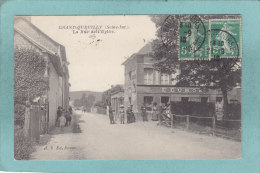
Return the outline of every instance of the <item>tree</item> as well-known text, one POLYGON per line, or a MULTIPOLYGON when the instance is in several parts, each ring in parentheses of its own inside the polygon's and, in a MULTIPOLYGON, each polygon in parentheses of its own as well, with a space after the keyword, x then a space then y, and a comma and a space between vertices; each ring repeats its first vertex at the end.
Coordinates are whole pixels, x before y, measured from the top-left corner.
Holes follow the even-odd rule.
POLYGON ((80 100, 81 100, 81 106, 85 106, 87 101, 86 97, 86 93, 83 93, 80 100))
POLYGON ((223 95, 224 107, 224 116, 226 116, 227 112, 228 99, 227 96, 228 91, 235 87, 237 85, 241 83, 241 60, 237 58, 228 59, 224 59, 217 58, 210 61, 197 60, 191 61, 184 60, 178 61, 178 55, 179 47, 177 42, 179 34, 178 32, 179 28, 179 21, 187 19, 198 18, 202 21, 210 19, 218 18, 235 18, 238 16, 231 15, 227 16, 211 15, 168 15, 170 16, 162 15, 154 15, 156 16, 151 16, 151 20, 156 24, 157 29, 157 39, 153 43, 153 48, 154 50, 153 57, 156 61, 155 65, 154 65, 157 70, 164 72, 172 73, 176 73, 176 69, 180 69, 180 73, 177 77, 178 81, 177 86, 192 86, 209 87, 221 89, 223 95))
POLYGON ((88 103, 87 107, 90 107, 90 109, 93 105, 95 101, 95 96, 91 94, 87 96, 87 99, 88 103))
POLYGON ((81 101, 80 99, 75 99, 74 102, 74 106, 77 107, 81 107, 82 106, 81 101))

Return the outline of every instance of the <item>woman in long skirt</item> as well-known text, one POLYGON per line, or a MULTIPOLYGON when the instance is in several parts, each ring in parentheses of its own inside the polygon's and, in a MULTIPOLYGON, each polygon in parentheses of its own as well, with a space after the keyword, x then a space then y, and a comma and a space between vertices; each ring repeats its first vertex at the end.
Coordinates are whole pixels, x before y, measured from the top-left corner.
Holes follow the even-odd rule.
POLYGON ((122 105, 120 105, 120 109, 119 113, 120 117, 120 123, 123 124, 124 124, 124 106, 122 105))

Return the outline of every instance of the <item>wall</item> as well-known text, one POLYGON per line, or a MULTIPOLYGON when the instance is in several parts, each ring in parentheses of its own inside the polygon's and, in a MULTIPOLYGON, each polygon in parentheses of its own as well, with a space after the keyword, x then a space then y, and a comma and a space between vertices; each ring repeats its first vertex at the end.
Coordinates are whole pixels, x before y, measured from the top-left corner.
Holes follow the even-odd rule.
POLYGON ((118 92, 115 94, 111 95, 111 100, 112 108, 115 112, 114 113, 116 118, 119 118, 119 109, 120 105, 124 103, 124 92, 118 92))
POLYGON ((51 127, 55 125, 55 121, 56 121, 57 114, 56 114, 58 106, 61 106, 62 103, 59 100, 59 77, 53 65, 51 64, 50 63, 49 74, 49 91, 48 95, 49 103, 49 127, 51 127))
POLYGON ((124 101, 124 102, 125 111, 130 104, 134 105, 133 108, 134 111, 137 111, 137 109, 135 105, 137 105, 136 92, 137 82, 137 78, 138 74, 136 70, 136 63, 137 59, 134 57, 128 61, 125 65, 125 84, 124 101), (132 72, 131 81, 129 78, 129 74, 130 70, 132 72), (129 97, 131 97, 131 104, 129 101, 129 97))

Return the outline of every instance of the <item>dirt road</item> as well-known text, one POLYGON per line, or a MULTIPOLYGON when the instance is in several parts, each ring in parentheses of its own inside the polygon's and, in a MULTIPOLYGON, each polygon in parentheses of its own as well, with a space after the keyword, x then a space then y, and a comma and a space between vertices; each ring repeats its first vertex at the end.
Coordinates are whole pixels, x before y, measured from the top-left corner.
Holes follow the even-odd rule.
POLYGON ((45 145, 36 147, 36 151, 32 155, 32 159, 41 160, 107 160, 117 160, 162 159, 222 159, 241 158, 241 143, 216 137, 197 134, 176 129, 172 130, 163 126, 157 126, 156 122, 138 122, 130 124, 109 124, 109 120, 107 116, 97 114, 76 112, 80 118, 78 122, 82 133, 73 133, 67 129, 67 131, 51 135, 50 141, 45 145))

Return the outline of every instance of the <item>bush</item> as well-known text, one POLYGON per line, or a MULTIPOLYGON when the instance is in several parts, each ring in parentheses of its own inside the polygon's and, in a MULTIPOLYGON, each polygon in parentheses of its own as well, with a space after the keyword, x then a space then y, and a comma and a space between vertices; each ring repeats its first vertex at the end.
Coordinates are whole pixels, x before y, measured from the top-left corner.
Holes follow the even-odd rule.
POLYGON ((171 102, 171 109, 172 113, 174 113, 180 115, 188 115, 199 116, 208 117, 213 115, 215 110, 215 105, 213 103, 209 103, 191 102, 171 102))
POLYGON ((33 147, 29 137, 26 137, 24 134, 23 129, 15 127, 14 138, 14 158, 17 160, 28 160, 30 158, 30 154, 31 154, 33 150, 32 147, 33 147))
POLYGON ((25 105, 19 104, 18 103, 14 105, 14 121, 15 125, 20 126, 22 128, 24 124, 25 114, 25 105))
POLYGON ((228 111, 228 119, 232 119, 241 120, 241 104, 236 104, 232 103, 230 104, 229 104, 227 109, 228 111))

